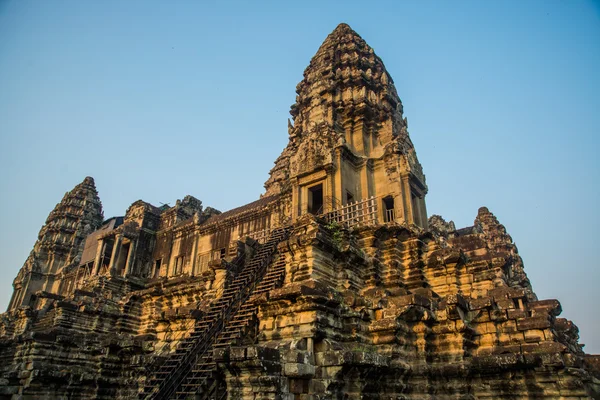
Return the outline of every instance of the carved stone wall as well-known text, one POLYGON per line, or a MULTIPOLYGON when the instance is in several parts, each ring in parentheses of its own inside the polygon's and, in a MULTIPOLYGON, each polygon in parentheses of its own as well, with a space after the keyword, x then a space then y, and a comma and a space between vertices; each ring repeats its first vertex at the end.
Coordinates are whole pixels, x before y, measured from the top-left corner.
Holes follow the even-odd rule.
POLYGON ((226 336, 221 346, 212 347, 212 394, 199 384, 193 388, 199 396, 225 395, 230 399, 461 399, 600 398, 600 357, 584 354, 575 324, 560 317, 561 307, 557 299, 538 300, 511 237, 488 208, 480 208, 472 226, 458 229, 438 215, 427 218, 425 177, 408 134, 406 119, 392 80, 374 51, 348 26, 342 23, 328 36, 305 71, 288 129, 289 143, 275 163, 261 199, 223 213, 188 195, 173 206, 156 207, 141 200, 134 202, 123 217, 104 219, 93 179, 88 177, 65 196, 48 217, 31 254, 13 283, 15 289, 8 312, 0 315, 0 399, 134 399, 151 383, 152 371, 173 357, 191 351, 185 343, 214 345, 215 337, 197 335, 196 324, 215 319, 214 326, 225 327, 225 315, 241 324, 240 337, 226 336), (368 204, 371 219, 333 218, 331 212, 357 213, 356 204, 368 204), (239 309, 225 307, 234 294, 248 294, 239 309), (309 207, 308 196, 322 196, 321 211, 309 207), (265 245, 274 229, 283 227, 276 237, 265 245))
POLYGON ((520 258, 504 228, 487 209, 481 208, 473 226, 459 231, 452 229, 443 241, 428 232, 397 226, 366 227, 350 232, 328 227, 314 220, 302 220, 287 243, 279 245, 286 258, 286 283, 260 302, 258 341, 254 347, 220 350, 217 358, 226 375, 230 399, 240 399, 288 394, 300 398, 405 398, 595 398, 598 394, 598 375, 585 367, 586 357, 577 342, 577 328, 569 321, 558 317, 561 311, 558 300, 537 300, 524 274, 518 282, 511 278, 511 271, 522 271, 520 258))

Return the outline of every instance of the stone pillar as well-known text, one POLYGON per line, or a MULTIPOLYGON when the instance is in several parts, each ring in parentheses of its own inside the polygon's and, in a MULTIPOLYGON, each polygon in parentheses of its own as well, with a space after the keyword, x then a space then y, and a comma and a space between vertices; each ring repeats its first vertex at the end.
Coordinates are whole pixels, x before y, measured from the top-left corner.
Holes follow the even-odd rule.
MULTIPOLYGON (((401 190, 399 195, 394 196, 394 205, 395 221, 399 222, 400 223, 404 223, 406 220, 406 216, 404 204, 404 200, 402 194, 402 190, 401 190)), ((383 203, 382 206, 383 208, 383 203)))
MULTIPOLYGON (((76 289, 79 287, 79 279, 80 271, 82 267, 80 266, 78 266, 77 269, 75 276, 74 285, 76 289)), ((85 268, 84 266, 83 268, 85 268)))
POLYGON ((299 197, 300 188, 298 185, 298 180, 294 179, 292 183, 292 220, 295 221, 299 215, 299 203, 301 200, 299 197))
POLYGON ((413 209, 414 215, 414 221, 417 226, 422 227, 423 225, 421 207, 420 197, 415 197, 415 201, 414 204, 415 208, 413 209))
POLYGON ((352 131, 354 149, 358 154, 363 155, 365 154, 364 139, 364 121, 365 120, 361 119, 354 124, 352 131))
POLYGON ((117 262, 120 250, 121 250, 122 236, 121 234, 117 234, 115 240, 111 257, 109 265, 109 274, 112 276, 114 273, 115 263, 117 262))
POLYGON ((197 251, 199 234, 196 232, 194 232, 194 239, 192 247, 191 260, 191 276, 195 276, 196 272, 197 258, 197 251))
POLYGON ((21 306, 22 304, 23 299, 25 291, 24 289, 20 289, 18 292, 18 294, 15 299, 16 300, 14 306, 13 304, 13 309, 15 309, 21 306))
POLYGON ((97 251, 94 263, 94 267, 92 273, 92 275, 96 276, 99 274, 101 266, 101 262, 102 254, 104 250, 105 242, 104 244, 104 239, 100 239, 99 238, 98 243, 97 251))
POLYGON ((327 168, 327 174, 325 179, 323 191, 324 195, 323 202, 324 206, 323 207, 323 212, 324 214, 332 211, 335 207, 335 195, 333 183, 333 173, 334 175, 333 169, 327 168), (330 200, 329 204, 327 204, 327 200, 328 196, 330 200))
POLYGON ((361 166, 360 173, 360 190, 361 188, 360 198, 355 199, 357 200, 365 200, 369 198, 369 188, 368 171, 368 167, 366 162, 361 166))
POLYGON ((135 252, 137 243, 137 239, 132 241, 131 241, 130 245, 124 273, 124 276, 127 276, 131 274, 132 269, 135 258, 135 252))
POLYGON ((423 223, 423 228, 426 229, 428 228, 428 220, 426 207, 425 198, 424 200, 425 195, 423 193, 423 196, 419 199, 420 201, 422 219, 423 223))
POLYGON ((314 344, 314 342, 313 337, 308 337, 307 339, 306 337, 307 343, 307 351, 309 355, 310 359, 310 363, 314 365, 315 363, 314 344))
POLYGON ((16 287, 13 291, 9 305, 7 309, 9 311, 16 307, 14 307, 14 305, 16 298, 18 298, 20 293, 20 289, 16 289, 16 287))
POLYGON ((215 273, 215 276, 212 287, 215 291, 215 298, 220 298, 223 294, 226 287, 228 275, 228 271, 224 264, 223 264, 221 260, 216 261, 211 262, 212 265, 209 264, 213 269, 215 273))
POLYGON ((336 149, 336 160, 337 164, 335 167, 334 178, 333 183, 334 187, 333 189, 334 195, 339 201, 343 203, 343 193, 342 170, 342 157, 340 149, 336 149))
POLYGON ((406 222, 410 224, 414 224, 414 213, 412 205, 412 200, 411 189, 409 181, 409 175, 402 177, 403 194, 405 209, 406 222))
POLYGON ((29 286, 31 281, 32 276, 32 272, 28 272, 26 279, 23 279, 22 286, 17 297, 17 298, 14 309, 19 307, 22 306, 25 299, 25 297, 30 290, 29 286))

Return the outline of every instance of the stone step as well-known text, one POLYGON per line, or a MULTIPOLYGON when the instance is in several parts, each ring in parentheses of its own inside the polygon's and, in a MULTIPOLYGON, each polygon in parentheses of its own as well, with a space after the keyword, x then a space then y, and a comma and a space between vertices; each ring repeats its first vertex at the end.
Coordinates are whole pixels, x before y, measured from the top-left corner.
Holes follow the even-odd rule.
POLYGON ((240 334, 242 330, 242 328, 233 328, 232 326, 230 330, 229 327, 221 333, 220 338, 222 334, 223 335, 227 335, 240 334))
MULTIPOLYGON (((211 373, 215 371, 216 371, 216 367, 213 363, 213 365, 205 365, 198 367, 194 368, 191 373, 198 374, 202 374, 211 373)), ((192 386, 192 384, 185 384, 181 386, 192 386)))
POLYGON ((268 279, 277 276, 275 277, 280 277, 284 274, 285 270, 285 268, 280 268, 282 269, 274 269, 267 273, 267 275, 265 275, 264 279, 268 279))
POLYGON ((176 394, 177 398, 186 398, 189 396, 195 396, 197 392, 198 391, 177 391, 176 394))
POLYGON ((228 326, 231 324, 239 323, 244 322, 248 322, 252 321, 253 317, 257 310, 255 309, 249 309, 247 310, 241 311, 238 313, 229 321, 228 326))
POLYGON ((273 283, 276 282, 280 281, 283 278, 279 276, 276 277, 269 278, 267 279, 263 279, 263 282, 262 280, 261 285, 266 285, 273 282, 273 283))

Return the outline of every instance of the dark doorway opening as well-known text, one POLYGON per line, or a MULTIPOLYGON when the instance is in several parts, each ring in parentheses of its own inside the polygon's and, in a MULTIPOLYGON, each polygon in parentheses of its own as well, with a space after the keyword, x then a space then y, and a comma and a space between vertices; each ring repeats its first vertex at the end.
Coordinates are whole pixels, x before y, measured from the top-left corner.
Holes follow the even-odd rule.
POLYGON ((319 184, 308 188, 308 213, 315 214, 313 215, 318 215, 323 213, 323 184, 319 184))
POLYGON ((354 197, 352 193, 348 191, 346 191, 346 204, 350 204, 350 203, 354 202, 354 197))
POLYGON ((159 259, 155 261, 154 272, 154 278, 158 278, 160 276, 162 261, 162 259, 159 259))
POLYGON ((384 217, 384 222, 393 222, 395 219, 394 203, 394 199, 392 196, 388 196, 382 199, 383 203, 384 217))

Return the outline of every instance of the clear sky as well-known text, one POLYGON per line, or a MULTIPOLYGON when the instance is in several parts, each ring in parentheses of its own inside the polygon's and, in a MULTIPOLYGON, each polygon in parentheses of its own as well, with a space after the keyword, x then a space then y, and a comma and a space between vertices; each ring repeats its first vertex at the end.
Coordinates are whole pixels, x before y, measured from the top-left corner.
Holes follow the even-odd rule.
POLYGON ((324 39, 341 22, 346 22, 376 50, 394 79, 409 122, 409 131, 427 177, 429 214, 440 214, 460 227, 471 225, 480 206, 486 205, 506 227, 517 244, 538 297, 560 299, 564 316, 576 322, 587 351, 600 354, 600 264, 598 256, 600 213, 600 163, 598 158, 600 115, 600 5, 593 1, 354 2, 100 1, 0 1, 0 306, 4 311, 12 293, 11 283, 32 247, 46 216, 63 195, 87 175, 94 176, 107 217, 124 214, 129 205, 140 198, 154 204, 171 203, 188 193, 223 211, 257 199, 274 161, 287 142, 287 118, 301 74, 324 39))

